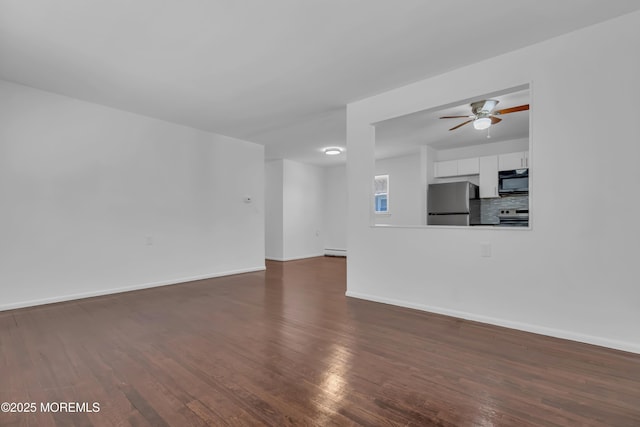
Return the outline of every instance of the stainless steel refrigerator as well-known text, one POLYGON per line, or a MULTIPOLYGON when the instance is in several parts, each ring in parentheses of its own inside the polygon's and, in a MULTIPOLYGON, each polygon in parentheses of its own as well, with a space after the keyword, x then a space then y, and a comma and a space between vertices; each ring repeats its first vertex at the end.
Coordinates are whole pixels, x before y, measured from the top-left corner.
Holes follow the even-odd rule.
POLYGON ((466 226, 476 224, 480 222, 480 206, 478 198, 478 186, 468 181, 459 182, 432 184, 428 185, 427 210, 428 210, 427 221, 427 225, 451 225, 466 226))

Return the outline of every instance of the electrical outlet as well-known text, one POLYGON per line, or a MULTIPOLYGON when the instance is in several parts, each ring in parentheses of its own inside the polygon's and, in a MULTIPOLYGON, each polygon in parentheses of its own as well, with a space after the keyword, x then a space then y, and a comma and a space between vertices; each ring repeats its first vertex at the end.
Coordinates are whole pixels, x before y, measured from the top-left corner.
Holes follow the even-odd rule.
POLYGON ((480 244, 480 256, 483 257, 491 257, 492 255, 492 247, 491 243, 487 242, 484 242, 480 244))
POLYGON ((146 245, 148 246, 152 246, 154 244, 154 240, 153 236, 146 236, 146 245))

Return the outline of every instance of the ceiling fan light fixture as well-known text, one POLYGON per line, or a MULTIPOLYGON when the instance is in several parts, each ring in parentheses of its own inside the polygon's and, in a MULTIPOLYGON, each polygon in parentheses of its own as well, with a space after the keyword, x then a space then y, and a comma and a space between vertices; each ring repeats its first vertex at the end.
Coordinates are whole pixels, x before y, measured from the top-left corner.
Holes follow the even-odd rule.
POLYGON ((482 117, 473 121, 473 125, 475 129, 479 130, 483 130, 489 128, 491 125, 491 119, 488 117, 482 117))

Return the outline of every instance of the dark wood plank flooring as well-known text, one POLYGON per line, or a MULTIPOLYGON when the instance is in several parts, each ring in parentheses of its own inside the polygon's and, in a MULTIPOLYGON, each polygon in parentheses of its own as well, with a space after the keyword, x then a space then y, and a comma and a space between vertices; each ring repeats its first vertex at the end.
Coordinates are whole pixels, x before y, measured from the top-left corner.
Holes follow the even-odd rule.
POLYGON ((640 426, 640 355, 613 350, 345 297, 345 259, 325 257, 283 263, 269 262, 266 271, 0 313, 0 402, 99 402, 100 412, 0 413, 0 426, 118 426, 285 425, 548 426, 640 426))

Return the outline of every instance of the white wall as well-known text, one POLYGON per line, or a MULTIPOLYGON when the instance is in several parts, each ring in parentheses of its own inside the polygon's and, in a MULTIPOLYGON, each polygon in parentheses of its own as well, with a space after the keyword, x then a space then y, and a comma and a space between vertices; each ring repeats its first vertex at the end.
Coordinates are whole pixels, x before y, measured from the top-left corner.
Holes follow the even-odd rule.
POLYGON ((284 160, 283 181, 284 194, 283 199, 284 259, 295 259, 316 256, 324 255, 323 232, 323 190, 324 172, 323 168, 289 160, 284 160))
POLYGON ((336 255, 346 255, 347 245, 347 196, 346 165, 340 165, 338 166, 326 167, 324 173, 325 177, 324 182, 324 209, 323 213, 324 225, 324 245, 325 253, 336 255))
POLYGON ((0 310, 49 302, 264 268, 264 148, 259 145, 193 129, 5 82, 0 82, 0 226, 0 310), (243 203, 246 195, 253 197, 253 203, 243 203))
POLYGON ((422 309, 631 351, 640 352, 640 289, 637 270, 640 223, 636 218, 640 205, 635 189, 640 180, 640 129, 637 125, 640 59, 635 53, 640 35, 640 13, 635 13, 348 105, 348 163, 349 219, 348 295, 422 309), (370 211, 371 181, 374 170, 372 123, 526 83, 531 83, 531 109, 530 160, 535 173, 531 178, 532 230, 431 229, 373 227, 370 211), (494 256, 480 258, 480 243, 490 242, 494 256))
POLYGON ((422 196, 423 190, 422 178, 421 157, 419 153, 405 156, 375 160, 375 175, 389 175, 389 198, 388 202, 389 214, 375 214, 375 224, 412 225, 426 224, 426 209, 422 196))
POLYGON ((267 259, 283 261, 318 256, 322 256, 324 252, 323 236, 324 188, 324 170, 320 167, 284 159, 267 162, 266 171, 266 182, 267 194, 272 200, 267 201, 267 232, 266 237, 267 259))
POLYGON ((265 256, 268 259, 281 260, 284 258, 283 237, 284 239, 283 216, 283 160, 274 160, 265 162, 265 256))

